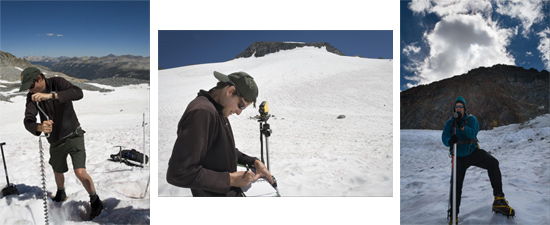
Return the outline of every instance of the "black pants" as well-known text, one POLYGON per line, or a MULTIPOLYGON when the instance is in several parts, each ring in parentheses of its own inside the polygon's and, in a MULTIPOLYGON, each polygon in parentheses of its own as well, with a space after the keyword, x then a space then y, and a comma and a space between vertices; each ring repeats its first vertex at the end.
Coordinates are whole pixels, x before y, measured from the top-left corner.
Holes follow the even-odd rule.
MULTIPOLYGON (((456 196, 457 202, 457 215, 458 215, 460 206, 463 183, 465 177, 466 171, 471 165, 476 166, 487 170, 493 191, 493 195, 495 195, 502 192, 502 182, 501 173, 499 167, 499 161, 484 150, 480 149, 475 149, 470 156, 462 157, 457 157, 457 197, 456 196)), ((452 212, 452 172, 451 174, 451 193, 450 197, 451 207, 452 212)))

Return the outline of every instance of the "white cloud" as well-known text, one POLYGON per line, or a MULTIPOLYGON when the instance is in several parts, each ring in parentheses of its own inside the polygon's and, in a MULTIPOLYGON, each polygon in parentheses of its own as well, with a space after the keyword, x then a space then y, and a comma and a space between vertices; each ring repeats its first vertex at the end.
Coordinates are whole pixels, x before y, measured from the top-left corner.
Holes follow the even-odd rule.
POLYGON ((543 11, 543 7, 544 1, 538 0, 496 0, 497 7, 496 8, 496 12, 500 14, 509 16, 512 18, 520 20, 523 27, 522 34, 526 38, 531 31, 531 26, 535 23, 543 21, 545 15, 543 11))
POLYGON ((37 34, 38 37, 44 36, 51 37, 63 37, 63 34, 50 33, 47 33, 43 34, 37 34))
POLYGON ((418 46, 416 46, 416 42, 408 45, 403 48, 403 52, 406 56, 410 56, 412 52, 412 54, 416 54, 420 52, 421 48, 418 46))
POLYGON ((409 7, 413 12, 422 14, 425 13, 434 13, 441 17, 452 15, 461 14, 476 14, 480 13, 485 15, 489 15, 492 11, 492 5, 490 0, 447 0, 443 1, 431 0, 413 0, 409 5, 409 7))
MULTIPOLYGON (((440 18, 433 29, 424 31, 423 40, 427 48, 420 49, 416 44, 405 46, 402 53, 412 62, 402 68, 415 74, 405 78, 412 80, 414 84, 408 84, 409 87, 429 83, 456 75, 462 74, 474 68, 482 66, 491 66, 498 63, 515 65, 515 59, 508 50, 511 38, 521 33, 526 39, 533 30, 533 24, 545 23, 545 4, 548 5, 548 0, 417 0, 413 0, 408 6, 413 13, 422 15, 434 13, 440 18), (512 27, 501 24, 497 21, 492 21, 493 14, 503 15, 521 23, 517 27, 512 27), (422 52, 429 49, 429 53, 422 54, 422 52)), ((548 26, 544 31, 537 33, 541 40, 537 49, 541 52, 541 59, 550 70, 550 46, 549 42, 550 30, 548 26)), ((526 56, 533 55, 531 50, 526 56)))
POLYGON ((528 51, 526 52, 526 56, 532 56, 533 55, 532 52, 528 51))
POLYGON ((547 27, 546 29, 542 31, 537 34, 540 38, 540 41, 537 50, 539 50, 541 54, 542 61, 543 61, 546 67, 546 69, 550 71, 550 28, 547 27))
MULTIPOLYGON (((507 52, 506 48, 509 44, 509 40, 516 31, 512 29, 499 28, 496 23, 483 19, 481 15, 450 15, 443 18, 436 24, 433 31, 425 33, 424 38, 430 48, 429 56, 425 58, 423 62, 411 65, 414 69, 415 77, 409 77, 409 79, 416 81, 420 84, 427 84, 435 81, 462 74, 474 68, 482 66, 491 66, 495 64, 510 64, 514 65, 514 57, 507 52)), ((415 86, 409 83, 409 87, 415 86)))
POLYGON ((414 0, 409 3, 408 7, 415 13, 421 14, 422 16, 424 15, 424 11, 429 11, 433 6, 430 0, 414 0))

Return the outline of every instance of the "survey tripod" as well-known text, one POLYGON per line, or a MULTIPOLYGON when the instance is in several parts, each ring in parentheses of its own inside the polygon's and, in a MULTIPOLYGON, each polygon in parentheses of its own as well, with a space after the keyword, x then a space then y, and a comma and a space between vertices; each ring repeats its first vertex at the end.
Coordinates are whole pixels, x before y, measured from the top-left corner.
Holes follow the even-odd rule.
MULTIPOLYGON (((269 109, 266 101, 264 101, 260 104, 259 109, 259 111, 260 115, 258 121, 260 124, 259 129, 260 127, 260 132, 261 154, 261 162, 265 164, 266 165, 268 170, 271 172, 270 168, 269 159, 269 150, 268 139, 273 131, 270 128, 270 126, 267 122, 271 116, 269 113, 269 109), (265 135, 265 144, 267 164, 264 160, 263 151, 263 139, 265 135)), ((274 176, 272 176, 273 182, 272 186, 276 188, 277 184, 276 180, 274 176)))
MULTIPOLYGON (((270 125, 266 121, 272 116, 269 114, 262 116, 261 112, 260 114, 260 118, 259 117, 258 121, 260 124, 260 133, 261 153, 261 159, 262 163, 266 163, 264 160, 263 147, 264 146, 263 141, 265 135, 265 141, 267 164, 266 165, 269 171, 269 156, 268 139, 273 131, 270 129, 270 125)), ((264 101, 262 104, 266 103, 264 101)))

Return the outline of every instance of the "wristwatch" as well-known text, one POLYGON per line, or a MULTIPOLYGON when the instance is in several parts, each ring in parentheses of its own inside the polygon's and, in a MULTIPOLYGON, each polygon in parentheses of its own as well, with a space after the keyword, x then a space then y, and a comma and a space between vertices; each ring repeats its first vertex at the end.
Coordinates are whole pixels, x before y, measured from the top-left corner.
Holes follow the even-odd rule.
POLYGON ((55 100, 55 91, 53 91, 51 92, 52 96, 52 100, 55 100))

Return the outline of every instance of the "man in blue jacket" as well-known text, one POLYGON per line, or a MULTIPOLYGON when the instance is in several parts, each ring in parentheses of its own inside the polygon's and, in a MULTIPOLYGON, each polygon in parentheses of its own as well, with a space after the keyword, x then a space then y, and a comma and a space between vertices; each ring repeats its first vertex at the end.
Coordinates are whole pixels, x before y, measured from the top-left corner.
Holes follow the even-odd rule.
MULTIPOLYGON (((479 125, 475 116, 469 114, 466 109, 466 100, 460 96, 455 100, 454 111, 459 117, 449 119, 446 123, 442 135, 442 141, 444 145, 451 148, 451 156, 453 153, 453 145, 457 143, 457 180, 456 184, 457 196, 456 212, 458 216, 461 200, 461 195, 463 183, 466 171, 471 165, 476 166, 487 170, 493 190, 494 202, 492 207, 494 212, 509 216, 514 216, 515 212, 508 204, 504 197, 502 189, 501 173, 499 167, 499 161, 484 150, 479 148, 477 137, 479 130, 479 125)), ((452 207, 448 213, 448 219, 452 218, 452 207)))

